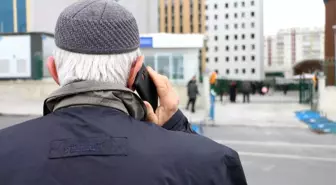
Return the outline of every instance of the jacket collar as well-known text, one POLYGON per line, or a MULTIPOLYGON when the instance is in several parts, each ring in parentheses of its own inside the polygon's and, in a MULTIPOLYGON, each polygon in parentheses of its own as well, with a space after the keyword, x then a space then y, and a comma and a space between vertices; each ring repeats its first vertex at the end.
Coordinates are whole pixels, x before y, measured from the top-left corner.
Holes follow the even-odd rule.
POLYGON ((44 102, 43 115, 46 115, 52 112, 62 108, 77 106, 102 106, 117 109, 139 120, 144 120, 146 116, 146 108, 143 102, 138 95, 129 89, 119 84, 115 84, 106 82, 86 81, 81 81, 68 84, 60 88, 51 94, 44 102))

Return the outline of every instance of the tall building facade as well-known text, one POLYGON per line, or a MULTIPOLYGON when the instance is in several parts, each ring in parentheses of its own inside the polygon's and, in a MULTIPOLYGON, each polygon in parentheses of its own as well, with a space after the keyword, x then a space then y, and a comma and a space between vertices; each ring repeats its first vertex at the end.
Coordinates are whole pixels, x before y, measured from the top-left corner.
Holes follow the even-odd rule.
MULTIPOLYGON (((280 30, 276 36, 269 36, 265 38, 264 43, 264 63, 266 72, 282 71, 286 73, 292 73, 292 69, 295 64, 307 60, 323 60, 325 52, 324 51, 324 29, 320 28, 292 28, 294 29, 280 30)), ((290 76, 289 74, 286 76, 290 76)))
MULTIPOLYGON (((159 10, 158 8, 159 16, 159 32, 182 34, 193 34, 191 33, 204 34, 205 32, 205 4, 206 0, 159 0, 159 10)), ((199 61, 200 67, 199 72, 202 73, 205 68, 205 64, 206 54, 205 47, 199 51, 199 61)))
POLYGON ((29 12, 26 7, 30 2, 30 0, 1 0, 0 5, 0 33, 22 32, 26 32, 29 22, 29 20, 27 19, 29 12))
POLYGON ((206 32, 208 37, 206 49, 207 51, 207 57, 206 61, 209 68, 213 70, 218 69, 221 76, 231 79, 244 80, 260 80, 264 79, 264 59, 263 55, 264 51, 263 20, 263 0, 206 0, 206 32))

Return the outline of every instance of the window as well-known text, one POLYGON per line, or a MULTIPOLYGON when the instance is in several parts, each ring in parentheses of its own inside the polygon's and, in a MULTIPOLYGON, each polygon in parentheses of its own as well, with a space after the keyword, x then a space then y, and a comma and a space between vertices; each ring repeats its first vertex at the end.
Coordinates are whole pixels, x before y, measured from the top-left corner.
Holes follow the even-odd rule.
POLYGON ((218 60, 218 57, 215 57, 215 61, 217 64, 218 60))
POLYGON ((251 6, 254 6, 255 4, 255 2, 253 1, 251 1, 251 6))
POLYGON ((214 4, 214 9, 217 9, 217 4, 214 4))
POLYGON ((238 46, 236 44, 234 47, 235 52, 236 51, 238 50, 238 46))
POLYGON ((229 62, 229 57, 226 57, 226 62, 229 62))
POLYGON ((255 73, 255 69, 253 67, 251 70, 252 74, 254 74, 255 73))
POLYGON ((216 53, 218 51, 218 47, 216 45, 214 49, 216 53))
POLYGON ((208 5, 206 5, 205 7, 206 11, 208 9, 208 5))
POLYGON ((246 46, 244 45, 242 45, 242 50, 245 50, 246 48, 246 46))
POLYGON ((255 51, 255 45, 253 43, 251 47, 253 51, 254 49, 255 51))
POLYGON ((227 23, 225 26, 226 29, 229 29, 229 25, 227 23))
POLYGON ((251 24, 251 28, 254 28, 255 27, 255 23, 253 21, 251 24))
POLYGON ((241 15, 242 18, 246 17, 245 16, 245 12, 242 12, 241 15))
POLYGON ((245 2, 240 3, 242 4, 242 7, 245 7, 245 2))
POLYGON ((254 61, 255 61, 255 56, 251 56, 251 60, 254 61))
POLYGON ((214 19, 217 20, 218 16, 216 15, 214 15, 214 19))
POLYGON ((234 59, 237 63, 238 60, 238 57, 236 56, 235 55, 234 59))
POLYGON ((228 69, 226 69, 226 74, 230 74, 230 70, 228 69))
POLYGON ((238 5, 238 3, 236 1, 234 4, 235 9, 238 5))
POLYGON ((244 69, 242 69, 242 73, 245 74, 246 72, 246 70, 244 69))
POLYGON ((157 62, 157 70, 159 74, 166 76, 169 78, 170 76, 170 56, 158 56, 156 60, 160 62, 157 62))
POLYGON ((238 14, 236 12, 234 15, 234 18, 238 18, 238 14))
POLYGON ((149 66, 153 69, 155 69, 155 57, 153 56, 146 56, 144 62, 145 66, 149 66))
POLYGON ((206 52, 208 52, 209 48, 207 46, 206 48, 206 52))
POLYGON ((218 26, 217 28, 217 25, 214 25, 214 30, 217 30, 218 26))
POLYGON ((218 40, 218 36, 214 36, 214 40, 217 41, 218 40))
POLYGON ((238 28, 238 24, 234 24, 234 28, 237 29, 238 28))
POLYGON ((253 12, 251 12, 251 17, 254 17, 255 15, 255 13, 253 12))
POLYGON ((208 30, 208 26, 205 26, 205 29, 208 30))
POLYGON ((255 38, 255 34, 251 34, 251 38, 254 39, 255 38))
POLYGON ((241 26, 244 30, 245 27, 245 23, 242 23, 241 26))
POLYGON ((208 20, 208 15, 206 15, 206 20, 208 20))
POLYGON ((225 14, 225 18, 228 19, 229 18, 229 14, 225 14))
POLYGON ((246 57, 244 56, 242 56, 242 61, 245 61, 246 59, 246 57))
POLYGON ((229 36, 227 34, 225 38, 227 40, 229 40, 229 36))
POLYGON ((226 51, 229 51, 229 46, 226 46, 226 51))
POLYGON ((238 69, 235 69, 235 73, 238 74, 238 69))
POLYGON ((235 40, 239 39, 238 38, 238 35, 234 35, 235 40))
POLYGON ((172 58, 173 62, 173 66, 172 77, 174 79, 184 79, 184 63, 183 56, 181 55, 175 55, 174 57, 174 54, 172 58))
POLYGON ((209 62, 209 58, 206 58, 206 62, 208 63, 209 62))
POLYGON ((227 3, 225 3, 225 8, 229 8, 229 4, 227 3))
POLYGON ((242 39, 245 39, 245 34, 243 34, 241 35, 242 39))

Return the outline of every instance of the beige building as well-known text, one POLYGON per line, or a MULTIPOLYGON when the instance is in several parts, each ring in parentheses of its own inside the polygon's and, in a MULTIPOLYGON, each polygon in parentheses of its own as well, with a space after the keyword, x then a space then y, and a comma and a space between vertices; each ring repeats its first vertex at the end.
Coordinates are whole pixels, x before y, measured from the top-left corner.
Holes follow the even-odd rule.
MULTIPOLYGON (((159 31, 161 32, 183 34, 188 34, 192 33, 205 34, 205 0, 159 0, 159 31)), ((205 61, 206 57, 205 56, 206 52, 204 48, 200 50, 199 54, 200 72, 202 72, 205 68, 205 61)))

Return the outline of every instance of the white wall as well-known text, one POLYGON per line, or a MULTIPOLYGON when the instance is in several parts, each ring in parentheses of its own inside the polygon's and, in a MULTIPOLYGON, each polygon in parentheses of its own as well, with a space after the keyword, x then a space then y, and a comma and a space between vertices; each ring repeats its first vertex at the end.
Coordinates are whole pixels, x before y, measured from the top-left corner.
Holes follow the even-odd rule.
MULTIPOLYGON (((43 32, 54 33, 56 22, 61 12, 68 6, 77 1, 78 0, 31 0, 30 9, 31 17, 30 22, 30 26, 28 31, 31 32, 35 31, 38 32, 43 32)), ((27 9, 29 8, 28 6, 27 9)))
POLYGON ((21 36, 15 35, 11 36, 0 36, 0 78, 27 78, 31 77, 31 39, 30 35, 23 35, 21 36))
MULTIPOLYGON (((57 19, 61 12, 68 6, 79 0, 31 0, 30 8, 31 16, 31 25, 29 31, 34 31, 54 33, 54 31, 57 19)), ((121 0, 118 2, 131 12, 134 16, 136 18, 140 33, 151 33, 158 32, 158 0, 121 0)))
POLYGON ((155 33, 159 31, 158 10, 159 7, 158 0, 119 0, 118 2, 131 12, 132 12, 135 17, 136 18, 139 29, 140 34, 147 33, 155 33))
POLYGON ((319 86, 318 91, 319 95, 318 104, 318 110, 327 116, 328 118, 333 120, 336 121, 336 86, 330 86, 326 87, 326 77, 324 76, 320 76, 319 79, 318 84, 319 86))

